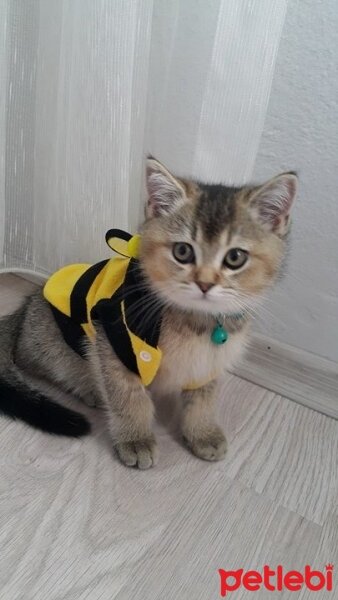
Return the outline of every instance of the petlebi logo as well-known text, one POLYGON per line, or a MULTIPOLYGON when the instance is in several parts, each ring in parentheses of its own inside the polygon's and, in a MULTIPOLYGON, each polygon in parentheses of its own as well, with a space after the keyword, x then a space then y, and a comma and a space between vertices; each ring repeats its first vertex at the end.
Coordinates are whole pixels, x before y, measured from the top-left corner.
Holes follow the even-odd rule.
POLYGON ((284 591, 282 590, 297 591, 306 588, 311 591, 316 592, 322 590, 333 591, 333 564, 327 564, 324 571, 316 570, 307 564, 302 571, 292 570, 286 571, 282 565, 279 565, 274 569, 267 565, 264 566, 261 572, 253 570, 244 571, 244 569, 232 570, 219 569, 218 571, 220 578, 220 596, 225 597, 230 593, 242 588, 251 591, 257 591, 263 589, 270 591, 284 591))

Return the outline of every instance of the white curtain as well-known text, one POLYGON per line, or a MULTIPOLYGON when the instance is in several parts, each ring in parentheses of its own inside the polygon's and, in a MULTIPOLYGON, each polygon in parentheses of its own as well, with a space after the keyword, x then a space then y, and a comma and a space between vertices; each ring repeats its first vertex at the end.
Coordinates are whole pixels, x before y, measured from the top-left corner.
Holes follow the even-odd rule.
POLYGON ((262 131, 273 75, 275 59, 286 10, 286 0, 122 0, 0 0, 0 80, 0 265, 9 268, 26 268, 45 275, 68 262, 97 260, 108 255, 104 240, 105 231, 112 227, 135 229, 142 215, 144 157, 149 151, 178 173, 212 181, 243 183, 251 176, 262 131))

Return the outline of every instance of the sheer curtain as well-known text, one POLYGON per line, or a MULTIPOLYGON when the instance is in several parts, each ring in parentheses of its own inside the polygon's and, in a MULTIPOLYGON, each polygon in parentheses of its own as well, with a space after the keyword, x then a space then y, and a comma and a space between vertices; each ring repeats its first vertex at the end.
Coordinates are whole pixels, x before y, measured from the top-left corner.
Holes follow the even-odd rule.
POLYGON ((0 0, 0 73, 1 81, 0 121, 0 266, 8 268, 26 268, 45 275, 65 263, 75 261, 96 261, 107 255, 104 240, 105 231, 112 226, 135 230, 142 214, 144 157, 149 151, 177 172, 210 180, 243 183, 251 176, 263 127, 280 36, 285 16, 286 0, 123 0, 0 0))

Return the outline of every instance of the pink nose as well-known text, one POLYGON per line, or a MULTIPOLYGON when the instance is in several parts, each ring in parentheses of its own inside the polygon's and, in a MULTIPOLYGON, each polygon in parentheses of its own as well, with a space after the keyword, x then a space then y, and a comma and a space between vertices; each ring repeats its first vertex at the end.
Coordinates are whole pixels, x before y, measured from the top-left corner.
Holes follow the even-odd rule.
POLYGON ((200 281, 196 281, 196 283, 203 293, 204 294, 205 294, 215 285, 212 283, 200 281))

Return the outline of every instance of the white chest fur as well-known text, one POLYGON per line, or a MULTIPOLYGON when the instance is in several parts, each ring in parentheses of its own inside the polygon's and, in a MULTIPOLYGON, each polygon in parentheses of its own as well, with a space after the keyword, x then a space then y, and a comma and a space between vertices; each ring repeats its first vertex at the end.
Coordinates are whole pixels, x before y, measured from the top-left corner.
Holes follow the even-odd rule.
POLYGON ((229 335, 227 342, 222 345, 216 345, 211 341, 209 333, 198 335, 193 333, 184 336, 168 326, 162 329, 159 345, 163 353, 163 357, 159 371, 150 387, 151 392, 161 395, 179 391, 190 384, 206 382, 220 375, 238 361, 245 347, 245 342, 248 336, 248 328, 244 327, 241 331, 229 335))

